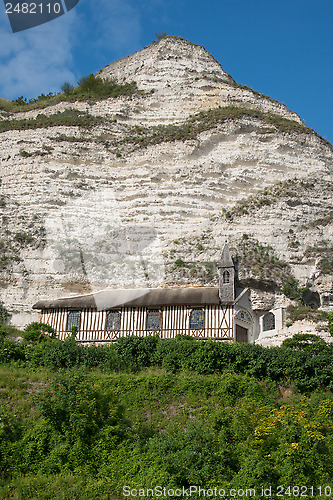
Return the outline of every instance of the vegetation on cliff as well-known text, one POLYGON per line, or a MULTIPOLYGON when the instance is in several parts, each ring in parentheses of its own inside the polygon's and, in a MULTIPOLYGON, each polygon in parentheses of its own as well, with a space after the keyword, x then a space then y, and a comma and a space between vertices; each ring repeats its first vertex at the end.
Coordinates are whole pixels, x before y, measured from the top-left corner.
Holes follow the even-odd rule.
POLYGON ((139 92, 135 82, 122 84, 117 83, 115 80, 104 80, 91 74, 89 76, 83 77, 79 80, 77 88, 66 82, 63 85, 60 93, 54 93, 42 94, 35 98, 28 100, 22 96, 18 97, 15 101, 11 101, 0 99, 0 110, 11 112, 23 112, 36 109, 40 109, 63 102, 71 102, 95 99, 104 99, 112 97, 116 98, 120 96, 129 96, 139 92))
POLYGON ((82 112, 73 109, 69 109, 62 112, 59 112, 53 115, 48 116, 43 114, 38 114, 36 118, 15 120, 6 120, 0 121, 0 132, 5 132, 11 130, 21 130, 45 128, 57 126, 64 126, 89 128, 102 123, 102 118, 93 116, 88 113, 82 112))
POLYGON ((245 117, 257 119, 270 126, 265 133, 273 133, 276 131, 284 132, 311 133, 316 133, 304 125, 292 120, 287 119, 280 116, 244 107, 227 106, 225 107, 219 107, 206 111, 202 111, 190 117, 182 125, 160 125, 148 128, 134 125, 126 138, 126 142, 141 147, 145 147, 158 144, 165 142, 193 140, 202 132, 212 129, 229 120, 237 120, 245 117))

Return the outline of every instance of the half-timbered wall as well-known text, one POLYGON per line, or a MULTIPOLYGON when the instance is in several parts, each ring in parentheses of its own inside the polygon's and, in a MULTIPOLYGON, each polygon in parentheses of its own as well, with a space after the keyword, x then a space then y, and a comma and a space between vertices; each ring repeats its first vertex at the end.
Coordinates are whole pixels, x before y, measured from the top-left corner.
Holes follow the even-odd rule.
MULTIPOLYGON (((163 338, 174 338, 178 333, 204 339, 229 340, 234 338, 233 319, 233 306, 213 306, 193 307, 177 305, 151 309, 143 307, 122 307, 112 311, 120 311, 119 329, 108 329, 118 327, 116 316, 108 317, 109 311, 96 311, 89 309, 75 311, 75 315, 67 309, 47 309, 42 311, 41 321, 50 325, 56 330, 60 339, 64 340, 71 332, 70 325, 77 320, 77 313, 80 312, 80 325, 76 339, 81 342, 113 341, 120 337, 132 335, 145 336, 157 333, 163 338), (161 330, 147 329, 147 314, 149 310, 160 311, 161 318, 161 330)), ((158 320, 150 315, 148 322, 148 327, 154 324, 158 324, 158 320)))

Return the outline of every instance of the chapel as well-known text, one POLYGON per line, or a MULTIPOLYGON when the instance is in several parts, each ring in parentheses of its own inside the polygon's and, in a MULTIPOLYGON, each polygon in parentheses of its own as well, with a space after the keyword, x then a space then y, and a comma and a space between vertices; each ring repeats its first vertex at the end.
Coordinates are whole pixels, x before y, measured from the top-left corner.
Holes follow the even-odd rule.
POLYGON ((237 281, 235 265, 227 244, 223 248, 218 268, 219 272, 219 287, 202 287, 107 289, 94 293, 53 300, 40 300, 32 308, 41 312, 40 321, 50 325, 56 330, 58 338, 63 340, 72 333, 72 327, 77 327, 76 341, 83 343, 87 342, 94 343, 115 341, 121 337, 133 335, 142 336, 157 334, 162 338, 170 339, 179 334, 192 336, 204 340, 247 342, 254 343, 261 333, 281 329, 284 322, 284 309, 268 311, 255 311, 251 310, 250 289, 236 286, 237 281))

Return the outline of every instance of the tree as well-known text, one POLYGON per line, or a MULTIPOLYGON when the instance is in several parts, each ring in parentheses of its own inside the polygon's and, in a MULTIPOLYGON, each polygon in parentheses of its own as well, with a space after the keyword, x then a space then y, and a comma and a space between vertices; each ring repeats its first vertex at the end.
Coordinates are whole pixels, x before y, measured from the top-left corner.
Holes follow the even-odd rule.
POLYGON ((25 97, 21 96, 20 96, 15 100, 14 101, 14 102, 20 105, 23 105, 27 103, 27 99, 25 97))
POLYGON ((309 288, 308 286, 304 287, 300 287, 298 282, 293 278, 289 278, 288 280, 282 282, 282 288, 281 290, 284 295, 288 298, 292 300, 296 300, 302 303, 303 303, 303 295, 309 288))
POLYGON ((156 41, 159 41, 165 38, 167 38, 167 33, 163 32, 156 32, 155 35, 156 41))
POLYGON ((61 87, 62 92, 68 95, 74 90, 74 86, 68 82, 66 81, 61 87))

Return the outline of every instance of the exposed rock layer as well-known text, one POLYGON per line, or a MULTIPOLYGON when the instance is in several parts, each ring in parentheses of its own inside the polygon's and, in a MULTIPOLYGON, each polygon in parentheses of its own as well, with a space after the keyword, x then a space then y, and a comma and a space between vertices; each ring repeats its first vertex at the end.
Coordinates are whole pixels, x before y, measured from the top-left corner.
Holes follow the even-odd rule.
POLYGON ((101 119, 98 124, 89 127, 60 125, 32 129, 11 130, 1 133, 0 165, 2 182, 2 289, 1 298, 12 313, 13 324, 24 324, 30 317, 31 305, 41 298, 51 298, 113 286, 213 285, 218 281, 213 263, 218 261, 223 243, 227 238, 236 256, 245 240, 261 242, 263 255, 268 244, 273 248, 267 252, 270 265, 249 265, 244 256, 239 266, 239 278, 257 283, 252 292, 252 303, 254 310, 286 305, 287 301, 279 291, 281 280, 293 274, 304 285, 308 280, 319 292, 322 308, 332 309, 333 286, 330 274, 323 274, 321 254, 331 255, 333 195, 332 179, 333 151, 328 143, 304 127, 299 117, 281 104, 248 89, 238 86, 205 49, 181 39, 169 37, 99 71, 99 77, 137 82, 140 92, 130 97, 123 96, 94 102, 61 103, 45 109, 16 114, 2 113, 0 121, 36 118, 39 113, 50 117, 71 108, 101 119), (220 106, 236 106, 256 113, 242 113, 207 125, 207 112, 220 106), (190 126, 191 116, 200 113, 195 134, 190 126), (236 203, 242 199, 248 200, 241 205, 236 203), (321 240, 326 242, 320 252, 321 240), (260 287, 260 281, 270 286, 260 287))

